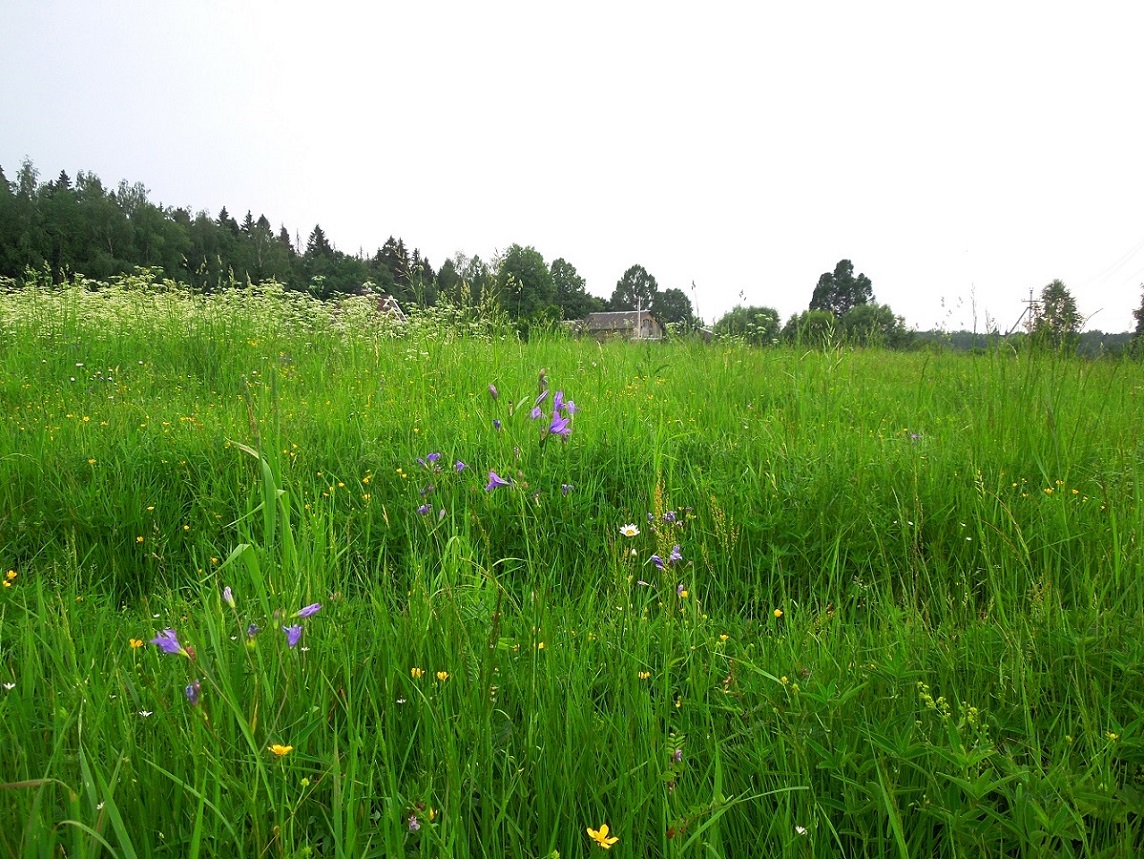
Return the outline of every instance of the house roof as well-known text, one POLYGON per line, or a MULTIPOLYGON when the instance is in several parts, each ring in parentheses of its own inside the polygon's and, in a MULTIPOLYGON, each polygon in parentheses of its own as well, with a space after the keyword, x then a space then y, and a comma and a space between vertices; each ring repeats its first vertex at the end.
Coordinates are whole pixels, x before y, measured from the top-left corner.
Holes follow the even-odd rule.
POLYGON ((585 328, 589 330, 623 330, 636 328, 640 317, 653 322, 658 325, 658 321, 653 317, 649 311, 631 311, 589 313, 584 321, 585 328))

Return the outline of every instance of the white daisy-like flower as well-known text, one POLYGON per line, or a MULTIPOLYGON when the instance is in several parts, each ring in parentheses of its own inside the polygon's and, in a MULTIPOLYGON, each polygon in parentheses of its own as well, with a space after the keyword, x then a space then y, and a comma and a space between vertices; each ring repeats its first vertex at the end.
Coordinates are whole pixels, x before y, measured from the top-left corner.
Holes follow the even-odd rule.
POLYGON ((632 523, 623 525, 620 529, 621 534, 626 537, 631 537, 638 536, 640 532, 636 524, 632 523))
POLYGON ((148 717, 152 715, 153 711, 147 710, 142 710, 138 712, 138 716, 144 717, 148 717))
POLYGON ((796 825, 795 828, 796 833, 800 836, 805 836, 808 831, 806 827, 800 825, 796 825))
POLYGON ((12 682, 5 682, 2 684, 5 691, 10 691, 15 688, 16 683, 12 682))

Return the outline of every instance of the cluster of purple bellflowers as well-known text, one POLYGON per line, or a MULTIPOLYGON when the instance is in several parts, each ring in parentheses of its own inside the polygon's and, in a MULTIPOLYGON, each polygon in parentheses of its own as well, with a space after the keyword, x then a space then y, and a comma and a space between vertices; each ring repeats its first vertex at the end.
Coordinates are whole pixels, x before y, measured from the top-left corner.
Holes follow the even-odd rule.
MULTIPOLYGON (((169 628, 161 631, 149 642, 159 648, 163 653, 187 657, 192 663, 197 658, 193 647, 183 645, 179 640, 176 630, 169 628)), ((303 625, 296 622, 280 627, 290 649, 295 648, 299 644, 303 631, 303 625)), ((197 706, 201 702, 202 687, 201 680, 196 678, 184 688, 185 695, 191 706, 197 706)), ((311 617, 319 612, 323 606, 319 603, 312 603, 293 613, 288 620, 297 621, 311 617)), ((232 610, 236 610, 236 603, 231 586, 225 586, 222 593, 222 599, 232 610)), ((261 630, 255 623, 251 622, 245 628, 247 643, 252 643, 261 630)))

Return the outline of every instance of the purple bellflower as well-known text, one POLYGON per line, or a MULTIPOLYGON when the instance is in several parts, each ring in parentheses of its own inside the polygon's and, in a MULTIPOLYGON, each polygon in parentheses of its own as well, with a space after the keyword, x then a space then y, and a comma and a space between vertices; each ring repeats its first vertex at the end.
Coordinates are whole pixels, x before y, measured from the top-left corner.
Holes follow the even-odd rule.
POLYGON ((561 438, 566 440, 571 433, 571 428, 569 419, 557 413, 554 413, 550 424, 547 431, 552 434, 561 436, 561 438))
POLYGON ((288 627, 283 627, 282 629, 287 638, 288 647, 293 648, 297 645, 302 635, 303 627, 300 625, 295 624, 288 627))
POLYGON ((165 629, 149 642, 156 645, 165 653, 175 655, 188 655, 187 651, 179 642, 177 638, 177 633, 172 629, 165 629))
POLYGON ((497 475, 495 471, 489 471, 489 482, 485 487, 485 492, 490 492, 498 487, 510 485, 508 481, 497 475))
POLYGON ((196 706, 200 703, 201 691, 201 681, 197 679, 185 687, 185 694, 188 701, 192 706, 196 706))
POLYGON ((304 607, 295 613, 293 617, 300 618, 307 618, 312 616, 320 611, 323 606, 319 603, 314 603, 304 607))

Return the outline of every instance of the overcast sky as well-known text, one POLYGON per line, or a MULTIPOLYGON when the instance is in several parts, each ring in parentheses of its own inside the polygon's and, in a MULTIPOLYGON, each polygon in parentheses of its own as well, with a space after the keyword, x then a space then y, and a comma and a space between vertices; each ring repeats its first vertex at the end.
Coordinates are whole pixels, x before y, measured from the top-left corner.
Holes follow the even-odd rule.
POLYGON ((338 2, 3 0, 0 4, 0 164, 10 179, 28 156, 45 179, 86 169, 113 187, 121 179, 144 183, 156 204, 266 216, 305 239, 316 222, 341 251, 371 254, 392 234, 437 265, 458 251, 488 259, 513 243, 533 246, 549 261, 563 256, 587 279, 589 291, 607 298, 626 267, 639 262, 664 288, 682 287, 710 322, 739 302, 776 307, 785 318, 806 308, 818 276, 846 257, 873 280, 875 297, 918 328, 1012 326, 1031 290, 1062 278, 1093 329, 1131 330, 1144 279, 1144 3, 752 3, 338 2))

